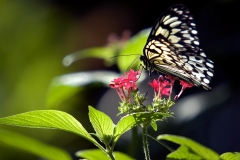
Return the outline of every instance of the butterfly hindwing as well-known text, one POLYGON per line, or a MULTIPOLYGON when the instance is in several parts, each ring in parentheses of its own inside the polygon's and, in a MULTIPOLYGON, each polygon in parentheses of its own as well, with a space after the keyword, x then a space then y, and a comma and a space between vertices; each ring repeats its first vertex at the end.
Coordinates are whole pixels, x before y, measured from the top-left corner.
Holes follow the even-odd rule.
POLYGON ((172 75, 177 77, 181 79, 194 84, 197 86, 201 86, 205 89, 208 90, 212 89, 209 86, 210 81, 213 76, 213 62, 207 58, 205 53, 199 47, 199 39, 197 35, 196 25, 190 12, 188 8, 182 5, 174 5, 167 10, 157 21, 153 27, 151 31, 146 44, 144 48, 144 54, 141 58, 143 61, 147 69, 151 71, 155 70, 162 73, 172 75))

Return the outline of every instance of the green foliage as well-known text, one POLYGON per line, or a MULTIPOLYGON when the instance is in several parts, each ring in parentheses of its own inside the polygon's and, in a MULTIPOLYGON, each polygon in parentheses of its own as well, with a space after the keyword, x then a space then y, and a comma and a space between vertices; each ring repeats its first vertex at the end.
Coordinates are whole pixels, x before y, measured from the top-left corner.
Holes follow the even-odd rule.
POLYGON ((118 49, 118 48, 115 47, 111 45, 112 46, 99 47, 86 49, 78 51, 74 53, 68 55, 63 59, 63 63, 65 66, 69 66, 70 65, 74 62, 81 59, 88 58, 97 58, 102 59, 106 62, 104 63, 109 66, 113 64, 114 61, 110 58, 114 56, 115 56, 118 49))
MULTIPOLYGON (((97 136, 105 145, 105 147, 100 145, 85 129, 75 118, 65 112, 54 110, 45 110, 33 111, 11 116, 0 118, 0 124, 34 128, 55 129, 59 129, 75 133, 87 139, 96 145, 100 149, 96 150, 79 151, 76 155, 82 157, 95 160, 97 156, 99 159, 107 159, 107 157, 111 159, 133 159, 127 155, 117 152, 113 152, 114 146, 121 135, 136 126, 149 124, 164 119, 170 115, 157 112, 143 112, 127 115, 120 120, 115 127, 109 116, 89 106, 89 117, 97 136)), ((159 135, 156 140, 166 140, 181 145, 178 149, 167 156, 167 160, 192 159, 202 159, 217 160, 221 158, 225 160, 234 159, 240 159, 240 153, 225 153, 220 156, 215 152, 208 148, 190 139, 184 137, 171 135, 159 135)), ((60 149, 44 144, 36 140, 17 134, 1 130, 0 133, 0 142, 10 146, 12 146, 43 157, 51 159, 59 159, 59 155, 63 159, 69 159, 69 155, 60 149)))
POLYGON ((91 124, 92 124, 95 131, 99 139, 106 145, 108 145, 112 139, 114 129, 114 125, 115 126, 110 117, 105 114, 104 113, 97 110, 90 106, 89 107, 89 116, 91 124))
MULTIPOLYGON (((87 139, 93 143, 102 150, 106 154, 107 152, 103 148, 85 129, 75 118, 68 114, 64 112, 55 110, 40 110, 38 111, 33 111, 15 115, 6 117, 0 118, 0 124, 10 125, 17 126, 34 128, 55 129, 59 129, 75 133, 87 139)), ((130 118, 124 118, 124 123, 118 123, 114 133, 114 125, 111 119, 104 113, 97 110, 92 107, 89 107, 89 117, 99 139, 108 145, 113 138, 117 136, 118 138, 124 133, 134 126, 139 122, 135 121, 133 116, 130 118)), ((28 149, 23 146, 23 149, 19 144, 19 148, 33 153, 30 146, 28 149)), ((118 156, 124 156, 122 155, 118 153, 118 156)))
POLYGON ((218 154, 212 150, 192 140, 185 137, 177 136, 173 135, 169 135, 165 134, 167 135, 159 135, 157 138, 157 140, 165 140, 170 141, 174 143, 176 143, 185 147, 178 149, 180 150, 175 151, 174 156, 175 158, 179 157, 188 156, 198 155, 199 156, 203 159, 210 160, 218 160, 220 159, 218 154))
POLYGON ((146 112, 139 112, 141 113, 136 113, 124 116, 117 124, 115 128, 114 137, 114 141, 117 141, 118 139, 121 135, 135 126, 139 125, 143 123, 149 124, 152 120, 159 121, 163 119, 168 116, 170 115, 166 114, 158 113, 146 112))
POLYGON ((151 121, 150 124, 155 131, 157 131, 157 125, 155 121, 151 121))
POLYGON ((49 88, 47 96, 47 106, 50 108, 55 108, 58 104, 62 102, 68 98, 81 91, 85 85, 98 82, 104 85, 104 86, 108 86, 111 80, 114 78, 120 76, 117 73, 109 71, 92 71, 90 72, 83 72, 68 74, 59 76, 54 78, 49 86, 49 88))
MULTIPOLYGON (((104 160, 108 159, 108 156, 101 151, 102 150, 96 149, 92 149, 90 150, 82 150, 77 152, 76 155, 76 156, 88 159, 89 160, 104 160)), ((116 160, 134 160, 133 158, 123 153, 119 152, 113 152, 114 156, 116 160)))
POLYGON ((75 133, 87 139, 95 144, 98 144, 96 140, 89 134, 81 124, 81 123, 76 120, 75 118, 68 114, 64 112, 55 110, 37 110, 39 111, 34 111, 18 114, 11 116, 0 118, 0 124, 11 125, 25 127, 35 128, 54 129, 59 129, 75 133))
MULTIPOLYGON (((61 11, 56 5, 53 5, 46 1, 36 1, 26 0, 22 1, 8 0, 2 0, 0 3, 0 33, 1 37, 0 42, 0 84, 1 88, 0 95, 0 117, 28 111, 44 109, 46 101, 46 93, 48 90, 49 83, 55 76, 63 74, 67 72, 72 72, 77 67, 66 68, 61 65, 62 57, 74 49, 72 44, 69 40, 74 37, 69 34, 69 30, 79 33, 79 28, 72 30, 75 23, 75 21, 71 15, 61 11)), ((64 141, 59 142, 54 140, 56 137, 64 136, 65 132, 52 131, 49 134, 43 130, 33 131, 22 130, 25 136, 30 135, 38 138, 38 140, 51 142, 55 145, 65 145, 69 142, 64 141)), ((1 160, 18 159, 32 159, 37 156, 30 154, 21 154, 22 150, 16 150, 10 147, 5 147, 1 142, 0 150, 1 160)), ((12 132, 19 133, 22 128, 1 126, 0 130, 5 129, 11 129, 12 132)), ((14 139, 15 135, 11 137, 14 139)), ((50 152, 45 151, 46 154, 50 152)), ((82 43, 78 41, 77 43, 82 43)))
POLYGON ((76 155, 78 157, 84 158, 90 160, 106 160, 110 158, 100 150, 98 149, 90 149, 92 150, 88 149, 90 150, 83 150, 76 152, 75 156, 76 155))
MULTIPOLYGON (((6 117, 0 118, 0 124, 11 125, 25 127, 35 128, 54 129, 59 129, 75 133, 87 139, 93 143, 106 154, 108 151, 103 149, 103 148, 85 129, 75 118, 68 114, 64 112, 55 110, 40 110, 38 111, 33 111, 15 115, 6 117)), ((116 126, 115 126, 110 118, 105 114, 89 106, 89 117, 92 124, 96 132, 97 137, 107 146, 109 145, 112 139, 112 145, 111 150, 113 150, 114 146, 121 135, 132 128, 143 123, 152 121, 151 119, 159 120, 163 118, 168 115, 157 113, 149 113, 143 112, 141 113, 128 115, 124 117, 118 122, 116 126)))
POLYGON ((126 71, 127 68, 134 62, 135 62, 133 66, 130 67, 133 69, 138 69, 140 64, 140 60, 139 59, 142 54, 144 45, 146 44, 147 39, 150 32, 150 29, 146 29, 141 31, 129 39, 125 45, 122 49, 119 54, 119 56, 117 59, 117 64, 119 68, 122 72, 126 71), (127 56, 120 56, 122 55, 129 55, 127 56), (136 59, 136 63, 135 61, 136 59))
POLYGON ((65 151, 59 148, 45 144, 35 139, 19 134, 1 129, 0 132, 0 143, 5 145, 20 149, 44 158, 51 160, 60 160, 58 159, 65 160, 71 160, 71 156, 65 151))
POLYGON ((238 152, 228 152, 223 154, 219 157, 223 160, 240 160, 240 153, 238 152))
POLYGON ((181 146, 175 151, 167 155, 167 160, 201 160, 204 159, 200 156, 194 153, 187 147, 183 145, 181 146))
POLYGON ((53 82, 49 87, 49 91, 48 91, 46 103, 47 107, 51 108, 55 108, 58 105, 65 100, 78 92, 80 92, 82 88, 80 87, 75 86, 65 85, 61 83, 57 83, 53 82))
POLYGON ((126 132, 132 128, 136 125, 136 121, 134 117, 135 116, 130 115, 126 115, 128 116, 123 117, 117 124, 114 131, 114 143, 116 143, 118 139, 119 139, 122 134, 126 132))
POLYGON ((132 37, 127 41, 126 42, 118 41, 106 46, 102 47, 98 47, 90 48, 78 51, 68 55, 63 59, 63 63, 66 67, 70 65, 74 62, 81 59, 88 58, 96 58, 104 60, 105 64, 108 66, 112 65, 115 63, 118 65, 119 69, 123 72, 133 63, 137 57, 137 61, 138 60, 135 65, 130 68, 136 68, 136 66, 139 67, 140 61, 139 62, 139 57, 142 53, 143 52, 143 48, 147 40, 148 34, 149 36, 150 30, 148 29, 141 31, 132 37), (117 58, 117 62, 113 59, 111 58, 117 58))

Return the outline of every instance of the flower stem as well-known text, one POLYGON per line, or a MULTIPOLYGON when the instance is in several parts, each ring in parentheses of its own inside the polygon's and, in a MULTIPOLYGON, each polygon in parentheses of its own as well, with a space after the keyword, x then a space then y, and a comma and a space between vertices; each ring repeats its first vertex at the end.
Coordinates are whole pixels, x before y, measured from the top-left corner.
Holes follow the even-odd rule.
POLYGON ((171 100, 172 91, 173 87, 173 82, 170 87, 170 91, 169 98, 167 99, 171 100))
POLYGON ((142 128, 142 133, 143 147, 145 156, 145 160, 150 160, 149 150, 147 140, 147 126, 149 125, 144 124, 140 127, 142 128))

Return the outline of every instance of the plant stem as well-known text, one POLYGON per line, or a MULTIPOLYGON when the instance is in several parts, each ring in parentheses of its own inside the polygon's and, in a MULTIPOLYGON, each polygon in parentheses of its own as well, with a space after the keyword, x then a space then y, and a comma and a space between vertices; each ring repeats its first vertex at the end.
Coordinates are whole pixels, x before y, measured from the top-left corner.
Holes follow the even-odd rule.
POLYGON ((115 159, 112 153, 110 154, 108 154, 111 160, 115 160, 115 159))
POLYGON ((144 124, 140 127, 142 128, 142 133, 143 147, 145 156, 145 160, 150 160, 149 150, 147 140, 147 126, 149 125, 144 124))
POLYGON ((108 155, 111 160, 115 160, 115 157, 113 155, 113 151, 109 145, 106 145, 106 150, 108 155))
POLYGON ((137 131, 138 127, 133 127, 131 131, 132 131, 132 139, 130 145, 128 147, 128 154, 133 157, 135 156, 135 152, 138 145, 139 147, 138 130, 137 131))

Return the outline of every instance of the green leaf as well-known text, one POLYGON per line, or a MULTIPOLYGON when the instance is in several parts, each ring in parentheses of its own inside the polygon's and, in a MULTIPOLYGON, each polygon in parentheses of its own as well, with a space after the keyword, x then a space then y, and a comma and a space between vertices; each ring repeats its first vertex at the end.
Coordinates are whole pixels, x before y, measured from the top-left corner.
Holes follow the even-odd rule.
POLYGON ((72 63, 78 60, 86 58, 95 58, 104 59, 106 63, 108 66, 113 64, 113 60, 110 58, 116 55, 116 52, 119 50, 114 46, 107 46, 105 47, 99 47, 91 48, 83 50, 78 51, 68 55, 65 58, 64 56, 63 63, 66 67, 67 66, 71 65, 72 63))
POLYGON ((202 157, 198 156, 197 154, 193 153, 192 152, 189 148, 183 145, 181 146, 175 151, 167 155, 167 160, 202 160, 202 157))
POLYGON ((92 142, 99 147, 100 147, 100 145, 85 129, 80 122, 79 122, 73 117, 67 113, 65 112, 54 110, 40 110, 36 111, 26 112, 24 113, 18 114, 11 116, 0 118, 0 124, 12 125, 16 126, 34 128, 56 129, 59 129, 69 131, 77 134, 87 139, 92 142))
POLYGON ((78 157, 84 158, 88 160, 105 160, 110 159, 107 154, 106 154, 100 150, 98 149, 93 149, 89 150, 83 150, 76 152, 75 156, 76 155, 78 157))
POLYGON ((65 151, 59 148, 45 144, 35 139, 19 134, 1 129, 0 132, 0 143, 9 146, 20 149, 27 152, 31 153, 44 158, 44 159, 55 160, 71 160, 71 156, 65 151))
MULTIPOLYGON (((90 160, 103 160, 110 159, 109 157, 100 150, 98 149, 93 149, 89 150, 82 150, 77 152, 76 155, 78 157, 84 158, 90 160)), ((114 155, 116 160, 134 160, 133 158, 123 153, 119 152, 113 152, 114 155)))
MULTIPOLYGON (((47 95, 46 106, 49 108, 54 108, 62 102, 72 96, 80 91, 81 89, 80 87, 72 86, 61 84, 57 84, 54 82, 52 82, 49 87, 48 93, 47 95)), ((55 78, 54 80, 56 80, 55 78)))
POLYGON ((111 81, 115 78, 121 76, 117 73, 108 71, 92 71, 90 72, 81 72, 63 75, 61 76, 55 77, 52 81, 49 87, 49 89, 47 97, 47 105, 50 109, 51 108, 55 107, 60 103, 73 95, 82 90, 82 87, 88 84, 95 82, 101 82, 103 85, 108 86, 111 81))
POLYGON ((133 68, 138 69, 140 62, 139 58, 143 53, 143 49, 145 45, 150 32, 150 29, 146 29, 141 31, 140 32, 132 37, 126 44, 124 48, 120 51, 119 55, 130 55, 128 56, 119 56, 117 60, 118 67, 119 67, 122 72, 125 72, 128 67, 133 63, 136 58, 137 58, 137 60, 133 67, 132 65, 131 68, 133 68))
POLYGON ((157 131, 157 125, 155 121, 151 121, 150 124, 155 131, 157 131))
POLYGON ((226 153, 225 153, 221 155, 220 156, 221 159, 224 160, 240 160, 240 153, 238 152, 228 152, 226 153))
POLYGON ((121 152, 113 152, 114 156, 115 156, 116 160, 133 160, 135 159, 121 152))
POLYGON ((115 127, 114 134, 114 142, 115 142, 119 139, 121 135, 129 130, 134 127, 137 123, 134 117, 135 116, 130 115, 126 115, 128 116, 123 117, 117 124, 115 127))
POLYGON ((99 138, 103 143, 107 144, 111 141, 113 136, 114 126, 115 126, 113 122, 109 116, 102 112, 97 110, 94 108, 90 106, 89 107, 89 115, 90 121, 92 124, 99 138))
POLYGON ((126 132, 137 125, 141 124, 142 123, 150 123, 154 118, 154 120, 158 120, 162 119, 167 116, 170 116, 167 114, 158 113, 150 112, 138 112, 140 113, 136 113, 125 116, 118 122, 115 128, 114 135, 114 143, 116 143, 116 142, 122 134, 126 132))
POLYGON ((193 153, 195 153, 200 156, 204 159, 214 160, 218 160, 220 159, 218 154, 212 150, 190 139, 184 137, 172 135, 168 135, 167 134, 163 135, 159 135, 157 138, 157 140, 167 140, 177 144, 186 146, 187 147, 193 151, 193 153))

